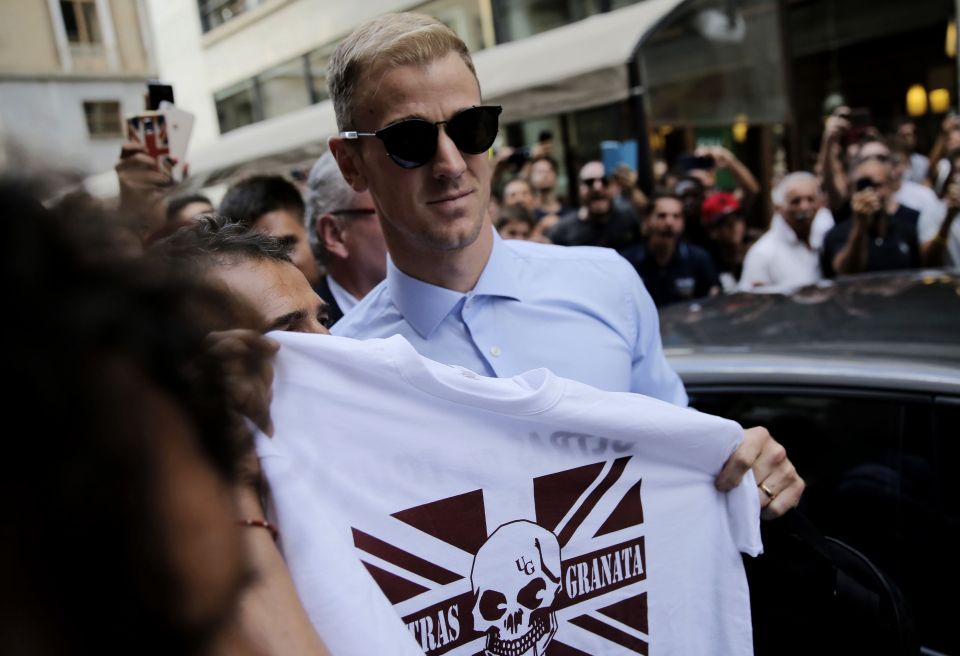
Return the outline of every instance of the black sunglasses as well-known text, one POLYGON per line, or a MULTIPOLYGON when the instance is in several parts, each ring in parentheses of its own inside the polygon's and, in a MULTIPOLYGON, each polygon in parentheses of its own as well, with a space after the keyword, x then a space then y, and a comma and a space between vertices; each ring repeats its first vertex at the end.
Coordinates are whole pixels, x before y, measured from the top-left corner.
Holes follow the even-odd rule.
POLYGON ((582 178, 580 181, 589 188, 593 188, 597 182, 603 187, 606 187, 609 182, 608 178, 605 175, 604 177, 588 178, 582 178))
POLYGON ((337 215, 356 216, 362 216, 375 214, 376 210, 373 208, 351 208, 347 209, 330 210, 329 214, 337 215))
POLYGON ((390 159, 403 168, 410 169, 420 167, 432 160, 436 152, 439 138, 439 125, 445 125, 447 134, 460 151, 469 154, 479 154, 488 150, 493 144, 498 132, 498 118, 502 110, 502 106, 476 106, 460 111, 447 121, 431 122, 421 119, 408 119, 387 126, 371 133, 352 131, 341 132, 340 136, 347 139, 375 136, 382 141, 390 159))

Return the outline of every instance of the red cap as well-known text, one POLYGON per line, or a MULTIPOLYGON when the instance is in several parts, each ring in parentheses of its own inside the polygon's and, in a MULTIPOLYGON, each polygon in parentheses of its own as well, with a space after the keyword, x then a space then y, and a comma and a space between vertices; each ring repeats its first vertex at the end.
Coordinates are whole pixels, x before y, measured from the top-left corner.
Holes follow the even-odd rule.
POLYGON ((709 226, 730 215, 739 214, 740 210, 740 203, 732 193, 720 191, 711 194, 703 201, 701 212, 701 220, 704 225, 709 226))

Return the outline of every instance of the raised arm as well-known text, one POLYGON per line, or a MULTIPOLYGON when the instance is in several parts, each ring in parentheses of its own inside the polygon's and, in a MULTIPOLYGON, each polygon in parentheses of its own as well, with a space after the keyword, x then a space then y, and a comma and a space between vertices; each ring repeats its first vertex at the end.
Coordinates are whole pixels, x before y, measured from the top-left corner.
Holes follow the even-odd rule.
POLYGON ((817 171, 821 178, 828 206, 831 211, 836 213, 847 199, 847 180, 841 158, 841 137, 851 127, 848 118, 850 108, 844 107, 838 107, 826 121, 817 164, 817 171))
POLYGON ((805 488, 805 483, 787 456, 786 449, 775 440, 764 427, 755 427, 744 430, 744 437, 740 446, 730 457, 715 482, 717 488, 722 491, 729 491, 738 485, 747 471, 753 471, 757 483, 761 506, 761 518, 766 519, 773 519, 781 516, 798 505, 805 488))

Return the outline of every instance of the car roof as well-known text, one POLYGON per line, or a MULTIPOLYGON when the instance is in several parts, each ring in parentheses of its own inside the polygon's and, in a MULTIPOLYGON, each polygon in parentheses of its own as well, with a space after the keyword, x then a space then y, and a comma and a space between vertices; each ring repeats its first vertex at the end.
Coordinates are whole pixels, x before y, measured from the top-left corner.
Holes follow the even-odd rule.
POLYGON ((738 293, 663 308, 661 312, 661 330, 667 357, 688 384, 738 381, 746 383, 834 384, 960 393, 960 270, 920 270, 849 276, 782 293, 738 293))

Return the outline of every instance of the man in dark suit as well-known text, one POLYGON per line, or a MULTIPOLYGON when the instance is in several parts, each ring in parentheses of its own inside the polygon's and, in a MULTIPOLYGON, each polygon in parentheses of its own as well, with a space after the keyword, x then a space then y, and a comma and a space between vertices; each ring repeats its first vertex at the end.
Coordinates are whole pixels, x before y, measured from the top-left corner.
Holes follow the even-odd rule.
POLYGON ((317 259, 324 265, 326 272, 314 286, 314 291, 328 303, 330 325, 337 321, 386 276, 386 249, 378 217, 369 192, 356 193, 344 180, 333 156, 328 152, 317 161, 310 173, 307 185, 306 208, 310 239, 317 259))

